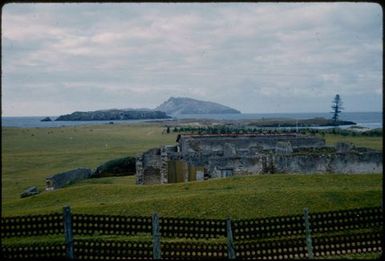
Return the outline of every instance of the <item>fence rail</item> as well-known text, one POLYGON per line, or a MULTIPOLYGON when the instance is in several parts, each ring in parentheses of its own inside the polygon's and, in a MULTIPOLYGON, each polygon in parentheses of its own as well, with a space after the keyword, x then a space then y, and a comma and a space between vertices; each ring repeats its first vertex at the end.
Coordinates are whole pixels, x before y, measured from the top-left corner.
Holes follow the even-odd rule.
POLYGON ((63 214, 57 213, 53 214, 43 215, 25 216, 11 217, 6 217, 1 219, 1 237, 4 238, 10 237, 33 236, 55 234, 63 234, 64 232, 63 214))
POLYGON ((151 221, 151 217, 142 217, 138 216, 136 217, 112 215, 107 216, 103 215, 93 215, 77 214, 73 214, 72 218, 73 220, 73 229, 75 234, 80 235, 92 235, 96 233, 106 235, 134 235, 140 233, 151 233, 152 225, 151 221))
MULTIPOLYGON (((147 260, 153 258, 152 246, 151 242, 138 242, 95 240, 74 240, 74 255, 77 259, 82 260, 99 259, 103 260, 108 259, 112 260, 121 259, 147 260)), ((382 233, 362 233, 340 236, 325 236, 313 238, 314 248, 314 256, 319 257, 361 253, 378 252, 382 251, 383 237, 382 233)), ((255 243, 241 242, 235 244, 236 259, 254 260, 259 259, 304 259, 308 257, 304 238, 293 240, 281 240, 254 242, 255 243)), ((193 260, 210 259, 223 259, 228 257, 226 244, 212 243, 188 242, 175 242, 171 243, 161 243, 161 259, 168 260, 193 259, 193 260)), ((2 246, 2 256, 8 259, 64 258, 66 254, 65 244, 52 244, 47 243, 22 246, 2 246)))
MULTIPOLYGON (((338 211, 322 212, 309 214, 309 219, 311 223, 311 227, 312 233, 331 232, 341 231, 351 229, 368 228, 382 226, 383 214, 383 210, 380 206, 376 208, 362 208, 338 211)), ((277 236, 285 236, 303 234, 305 229, 304 224, 304 220, 302 215, 294 215, 290 216, 286 216, 266 218, 253 219, 234 221, 234 235, 235 239, 250 239, 265 238, 277 236)))
POLYGON ((190 218, 171 218, 163 217, 157 218, 155 223, 152 217, 137 217, 110 215, 57 214, 11 217, 6 217, 1 219, 2 238, 35 236, 39 235, 62 234, 66 233, 66 243, 60 244, 54 243, 23 245, 2 245, 2 256, 8 259, 51 258, 74 257, 78 259, 160 259, 170 260, 179 259, 219 259, 228 258, 255 259, 268 258, 279 259, 306 258, 355 253, 378 252, 382 251, 383 237, 383 211, 381 207, 375 208, 365 208, 297 215, 243 220, 196 219, 190 218), (157 241, 150 242, 138 242, 124 241, 73 239, 73 235, 135 235, 141 233, 154 234, 153 227, 154 223, 157 227, 157 241), (162 242, 159 238, 171 238, 206 239, 208 243, 196 242, 162 242), (209 239, 227 237, 227 243, 211 243, 209 239), (307 218, 308 226, 304 225, 307 218), (334 235, 336 231, 340 235, 334 235))
POLYGON ((205 238, 207 239, 211 238, 226 237, 226 220, 212 219, 205 219, 183 218, 164 218, 160 217, 160 232, 162 235, 162 237, 174 237, 193 238, 197 239, 201 238, 205 238))

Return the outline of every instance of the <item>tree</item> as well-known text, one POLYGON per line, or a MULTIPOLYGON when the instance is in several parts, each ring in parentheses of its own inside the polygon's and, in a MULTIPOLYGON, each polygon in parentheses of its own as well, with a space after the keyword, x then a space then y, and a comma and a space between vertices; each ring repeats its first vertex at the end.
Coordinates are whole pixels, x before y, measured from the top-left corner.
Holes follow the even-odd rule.
POLYGON ((339 113, 341 113, 343 109, 342 105, 342 101, 340 96, 341 95, 337 94, 332 102, 332 104, 331 108, 333 109, 332 114, 333 112, 332 120, 334 121, 334 125, 336 125, 338 119, 339 113))

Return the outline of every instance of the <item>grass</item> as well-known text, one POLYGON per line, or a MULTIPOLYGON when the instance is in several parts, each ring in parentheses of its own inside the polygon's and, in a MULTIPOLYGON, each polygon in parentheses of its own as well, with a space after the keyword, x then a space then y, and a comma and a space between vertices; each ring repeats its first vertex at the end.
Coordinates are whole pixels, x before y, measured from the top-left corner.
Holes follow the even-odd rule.
POLYGON ((35 185, 42 191, 45 186, 45 177, 80 167, 94 168, 109 160, 129 156, 134 156, 148 149, 164 144, 175 144, 176 134, 162 134, 163 127, 155 124, 149 124, 143 125, 139 124, 125 125, 113 125, 84 126, 53 128, 2 128, 2 202, 19 198, 20 193, 26 188, 35 185))
POLYGON ((61 212, 64 205, 70 205, 74 213, 131 215, 138 216, 150 216, 154 210, 162 216, 179 217, 224 218, 231 217, 236 219, 297 214, 302 214, 303 208, 308 207, 313 212, 363 207, 379 206, 381 202, 382 182, 382 175, 378 174, 365 175, 329 174, 306 175, 298 174, 277 175, 263 175, 236 177, 183 184, 148 185, 138 186, 134 184, 134 177, 113 177, 82 181, 71 186, 50 192, 45 192, 32 197, 7 201, 3 203, 3 216, 7 216, 61 212))
POLYGON ((360 147, 366 147, 371 148, 377 150, 383 150, 383 137, 375 137, 355 136, 346 136, 331 134, 324 134, 326 135, 322 137, 325 139, 327 145, 332 145, 338 142, 344 142, 353 143, 355 146, 360 147))
MULTIPOLYGON (((155 211, 161 216, 168 217, 224 218, 241 219, 274 216, 302 214, 305 207, 309 208, 310 212, 316 212, 364 207, 376 207, 381 205, 383 176, 379 174, 316 174, 312 175, 294 174, 278 174, 243 176, 186 183, 158 185, 135 185, 135 176, 111 177, 85 180, 51 192, 44 192, 28 198, 20 198, 20 193, 26 188, 34 185, 44 191, 46 177, 61 172, 80 167, 94 168, 112 159, 138 155, 148 149, 165 144, 175 144, 176 133, 162 134, 163 128, 157 124, 140 124, 122 125, 113 125, 83 126, 52 128, 33 128, 23 129, 2 127, 2 217, 22 215, 31 215, 61 212, 65 205, 71 206, 73 213, 149 216, 155 211)), ((325 134, 326 144, 331 145, 339 141, 350 142, 356 145, 382 150, 382 137, 356 137, 325 134)), ((62 234, 49 236, 1 239, 8 245, 17 245, 35 242, 63 242, 62 234)), ((351 259, 372 259, 380 257, 378 253, 344 255, 338 258, 351 259)), ((151 240, 146 236, 133 236, 129 239, 116 236, 100 236, 105 239, 128 240, 151 240)))
MULTIPOLYGON (((301 174, 269 175, 260 175, 211 180, 184 184, 151 185, 141 186, 135 185, 135 177, 110 177, 86 180, 55 191, 41 193, 35 196, 21 199, 20 194, 26 187, 36 185, 40 190, 44 190, 45 177, 61 172, 79 167, 95 168, 106 161, 127 156, 135 156, 148 149, 164 144, 175 144, 176 133, 162 134, 163 128, 158 124, 134 124, 130 125, 107 125, 52 128, 2 128, 2 216, 7 216, 61 212, 64 205, 70 205, 73 212, 82 213, 137 215, 149 216, 155 210, 162 216, 181 217, 224 218, 229 217, 238 219, 269 216, 299 214, 307 206, 313 212, 352 208, 377 206, 381 205, 382 185, 382 174, 361 175, 329 174, 305 175, 301 174)), ((367 146, 382 149, 382 137, 345 137, 329 134, 325 136, 328 145, 346 138, 358 146, 367 146)))

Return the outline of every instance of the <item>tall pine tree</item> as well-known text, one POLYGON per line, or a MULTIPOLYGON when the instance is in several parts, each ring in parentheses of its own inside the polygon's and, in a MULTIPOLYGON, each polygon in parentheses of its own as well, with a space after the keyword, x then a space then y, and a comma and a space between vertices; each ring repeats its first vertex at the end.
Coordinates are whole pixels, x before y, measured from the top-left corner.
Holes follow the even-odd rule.
POLYGON ((340 113, 341 113, 343 109, 342 105, 342 101, 340 96, 338 93, 333 100, 332 102, 332 106, 331 107, 333 111, 331 112, 333 113, 332 120, 334 121, 334 125, 337 125, 338 118, 340 113))

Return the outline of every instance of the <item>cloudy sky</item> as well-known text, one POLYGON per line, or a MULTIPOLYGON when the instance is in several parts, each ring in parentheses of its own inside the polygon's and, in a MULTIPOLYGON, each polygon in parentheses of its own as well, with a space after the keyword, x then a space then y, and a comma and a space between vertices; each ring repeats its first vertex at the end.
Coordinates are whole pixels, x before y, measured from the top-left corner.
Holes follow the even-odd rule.
POLYGON ((328 112, 333 98, 337 93, 341 95, 346 111, 382 111, 382 11, 379 5, 372 3, 154 3, 93 3, 85 4, 65 3, 51 4, 34 4, 11 3, 2 7, 2 116, 50 115, 54 116, 79 111, 115 108, 154 108, 170 97, 187 97, 216 102, 233 107, 245 113, 292 112, 328 112))

